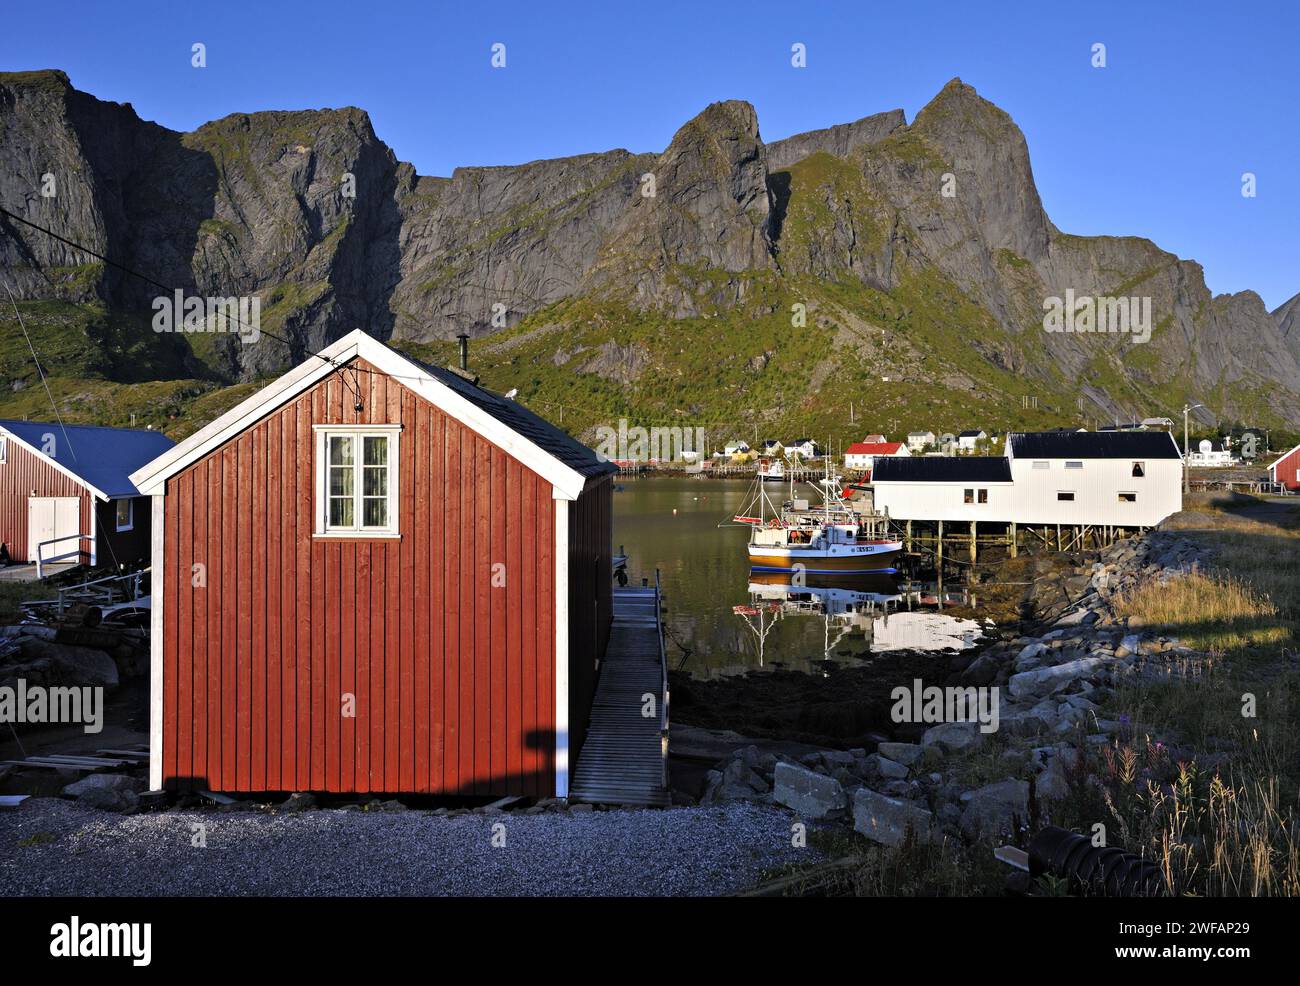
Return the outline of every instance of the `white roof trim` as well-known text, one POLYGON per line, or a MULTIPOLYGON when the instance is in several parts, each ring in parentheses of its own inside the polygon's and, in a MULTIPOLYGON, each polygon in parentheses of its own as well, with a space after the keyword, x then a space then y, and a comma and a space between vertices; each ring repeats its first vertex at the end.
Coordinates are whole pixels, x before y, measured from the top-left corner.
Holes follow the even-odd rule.
POLYGON ((8 440, 14 442, 49 465, 62 474, 90 492, 101 500, 106 501, 111 500, 108 496, 83 478, 79 476, 37 448, 28 443, 12 432, 0 425, 0 433, 4 434, 8 440))
POLYGON ((161 495, 166 480, 213 451, 261 419, 316 384, 341 365, 359 356, 390 376, 401 378, 400 383, 494 444, 554 486, 557 497, 577 499, 587 481, 583 475, 463 397, 415 363, 358 329, 326 347, 177 445, 129 476, 143 495, 161 495))

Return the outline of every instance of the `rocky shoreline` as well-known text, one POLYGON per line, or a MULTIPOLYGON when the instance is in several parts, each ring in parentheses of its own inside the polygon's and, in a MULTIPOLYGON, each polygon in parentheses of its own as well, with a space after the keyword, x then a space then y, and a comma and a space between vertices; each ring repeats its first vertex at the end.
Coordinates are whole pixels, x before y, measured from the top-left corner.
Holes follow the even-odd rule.
POLYGON ((1033 617, 974 652, 954 681, 963 689, 997 689, 999 713, 995 731, 971 720, 930 724, 915 742, 880 741, 873 749, 819 750, 789 756, 757 744, 743 746, 707 773, 702 803, 742 800, 784 805, 806 822, 852 829, 876 843, 897 847, 909 837, 918 842, 990 843, 1016 839, 1032 819, 1049 817, 1052 802, 1066 798, 1072 786, 1092 781, 1077 775, 1086 748, 1104 746, 1135 731, 1131 723, 1102 717, 1101 707, 1118 683, 1166 680, 1172 666, 1202 655, 1117 613, 1117 601, 1140 585, 1180 578, 1204 560, 1202 548, 1172 532, 1158 529, 1083 556, 1078 564, 1032 582, 1024 600, 1033 617), (986 753, 1005 762, 1005 776, 977 784, 963 781, 962 762, 986 753))

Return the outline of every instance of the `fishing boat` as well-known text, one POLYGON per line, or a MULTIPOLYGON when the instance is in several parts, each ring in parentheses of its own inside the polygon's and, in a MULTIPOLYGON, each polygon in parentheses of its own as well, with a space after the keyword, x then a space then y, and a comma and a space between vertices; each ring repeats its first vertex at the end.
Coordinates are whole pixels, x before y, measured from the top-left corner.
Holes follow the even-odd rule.
POLYGON ((760 481, 771 482, 783 482, 786 477, 784 463, 780 460, 761 459, 758 468, 758 477, 760 481))
POLYGON ((896 571, 892 563, 903 551, 903 543, 889 535, 887 517, 862 514, 852 509, 839 495, 839 483, 831 479, 829 473, 819 485, 823 503, 815 509, 805 500, 790 499, 777 508, 763 487, 761 473, 751 502, 733 521, 751 526, 751 534, 747 548, 751 568, 758 572, 795 572, 811 575, 890 573, 896 571))
POLYGON ((810 529, 802 526, 789 526, 778 522, 753 528, 748 550, 751 567, 758 572, 785 572, 796 571, 817 575, 831 574, 890 573, 897 571, 892 564, 904 547, 901 541, 864 535, 858 523, 820 524, 810 529))

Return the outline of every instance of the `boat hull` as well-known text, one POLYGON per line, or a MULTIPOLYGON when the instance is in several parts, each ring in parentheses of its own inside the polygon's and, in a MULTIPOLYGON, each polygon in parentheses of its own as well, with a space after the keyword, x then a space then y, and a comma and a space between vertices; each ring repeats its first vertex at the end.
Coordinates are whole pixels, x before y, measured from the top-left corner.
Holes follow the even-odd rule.
POLYGON ((805 549, 795 549, 758 545, 748 545, 749 559, 752 569, 761 572, 789 572, 797 570, 809 574, 840 574, 893 573, 897 569, 892 565, 902 551, 902 544, 885 546, 870 546, 870 550, 839 551, 829 554, 811 552, 805 549))

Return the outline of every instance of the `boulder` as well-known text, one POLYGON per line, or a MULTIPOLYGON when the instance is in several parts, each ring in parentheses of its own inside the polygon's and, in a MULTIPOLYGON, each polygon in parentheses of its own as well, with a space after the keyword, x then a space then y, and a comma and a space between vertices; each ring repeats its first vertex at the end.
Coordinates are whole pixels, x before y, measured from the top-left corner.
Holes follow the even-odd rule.
POLYGON ((295 792, 284 802, 279 806, 279 810, 286 813, 295 813, 313 809, 317 807, 316 798, 311 793, 301 792, 295 792))
POLYGON ((91 774, 63 788, 62 792, 64 796, 75 798, 79 803, 110 811, 127 811, 139 805, 139 794, 148 787, 143 780, 125 775, 105 774, 91 774))
POLYGON ((1107 664, 1104 658, 1084 657, 1053 666, 1034 669, 1015 674, 1010 678, 1008 686, 1011 696, 1017 699, 1029 699, 1050 695, 1065 688, 1078 679, 1100 671, 1107 664))
POLYGON ((795 764, 782 762, 776 765, 774 777, 773 798, 776 802, 791 808, 807 819, 820 819, 847 808, 847 800, 842 784, 836 779, 795 764))
POLYGON ((875 758, 875 765, 881 777, 891 780, 901 780, 906 778, 909 772, 907 766, 877 754, 875 758))
POLYGON ((921 743, 922 747, 937 747, 945 753, 953 753, 976 749, 983 742, 984 734, 979 731, 978 724, 973 722, 949 722, 936 725, 926 730, 922 737, 921 743))
POLYGON ((913 803, 881 794, 863 787, 855 795, 853 803, 854 829, 865 837, 888 846, 896 846, 902 843, 909 828, 913 831, 917 840, 923 843, 930 840, 933 817, 930 812, 913 803))
POLYGON ((107 653, 91 648, 58 643, 33 636, 25 636, 22 640, 21 652, 23 661, 41 668, 43 672, 40 683, 49 686, 98 686, 113 688, 119 684, 118 666, 107 653))
POLYGON ((917 744, 894 742, 878 743, 877 752, 883 757, 909 767, 915 764, 922 756, 923 748, 917 744))
POLYGON ((963 832, 971 838, 994 837, 1009 833, 1014 823, 1012 818, 1018 818, 1022 823, 1028 819, 1028 782, 1023 780, 1006 780, 966 792, 961 795, 962 811, 960 825, 963 832))
POLYGON ((704 793, 701 799, 702 803, 713 803, 739 800, 752 801, 766 800, 769 788, 764 778, 739 759, 730 761, 722 771, 710 771, 704 793))

